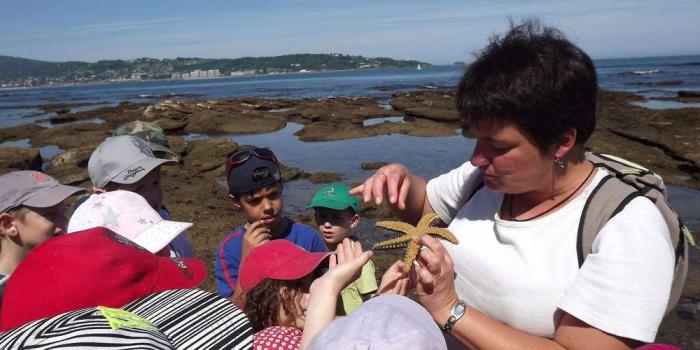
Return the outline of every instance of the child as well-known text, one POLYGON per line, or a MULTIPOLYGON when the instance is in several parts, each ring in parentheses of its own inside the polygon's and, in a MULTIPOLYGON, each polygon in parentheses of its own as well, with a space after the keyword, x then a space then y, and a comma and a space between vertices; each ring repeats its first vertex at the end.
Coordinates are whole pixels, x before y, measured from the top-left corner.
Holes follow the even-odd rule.
POLYGON ((363 266, 372 256, 371 251, 363 253, 360 245, 347 239, 337 246, 336 254, 324 253, 311 253, 285 240, 272 240, 253 250, 245 259, 241 265, 239 282, 247 297, 243 308, 253 325, 255 349, 303 349, 317 333, 334 319, 335 307, 339 293, 349 282, 358 277, 363 266), (328 257, 328 271, 321 276, 318 270, 328 257))
MULTIPOLYGON (((351 234, 359 223, 359 198, 349 195, 349 187, 338 183, 334 183, 320 189, 313 197, 307 208, 313 208, 315 213, 315 221, 329 251, 335 251, 338 244, 346 238, 357 241, 351 234)), ((369 298, 377 289, 374 264, 371 260, 363 267, 361 276, 342 291, 342 309, 338 310, 341 315, 347 315, 369 298)))
MULTIPOLYGON (((96 193, 117 190, 124 190, 137 193, 146 199, 153 209, 159 212, 160 216, 167 220, 170 219, 170 214, 162 204, 163 192, 160 182, 160 166, 176 164, 177 160, 156 158, 150 146, 141 138, 131 135, 124 135, 110 137, 103 141, 92 154, 88 163, 88 171, 96 193)), ((191 258, 195 255, 184 231, 170 245, 171 255, 180 257, 191 258)))
POLYGON ((14 171, 0 177, 0 297, 2 296, 5 286, 11 275, 24 258, 33 248, 56 234, 64 233, 67 221, 64 215, 64 200, 74 194, 85 191, 81 188, 63 185, 48 175, 35 171, 14 171))
POLYGON ((282 215, 282 186, 279 164, 273 152, 266 148, 242 147, 228 158, 226 166, 226 174, 230 198, 235 206, 242 211, 248 221, 233 229, 231 233, 225 237, 216 253, 215 265, 216 285, 219 294, 224 297, 235 297, 237 302, 241 302, 240 288, 237 283, 240 263, 252 249, 270 240, 284 239, 312 252, 326 252, 327 248, 320 236, 310 227, 292 221, 282 215))

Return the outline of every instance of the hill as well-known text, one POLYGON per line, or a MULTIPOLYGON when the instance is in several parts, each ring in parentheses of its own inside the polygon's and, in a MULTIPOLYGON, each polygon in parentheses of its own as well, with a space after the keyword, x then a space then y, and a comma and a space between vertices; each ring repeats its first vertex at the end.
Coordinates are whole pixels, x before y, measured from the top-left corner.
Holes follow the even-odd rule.
POLYGON ((0 56, 0 83, 4 86, 31 86, 132 79, 198 78, 216 76, 243 75, 335 70, 408 67, 430 66, 430 64, 413 60, 397 60, 383 57, 371 58, 358 55, 332 54, 293 54, 273 57, 245 57, 233 59, 178 58, 166 59, 141 58, 130 60, 104 60, 92 63, 72 61, 66 62, 50 62, 7 56, 0 56))

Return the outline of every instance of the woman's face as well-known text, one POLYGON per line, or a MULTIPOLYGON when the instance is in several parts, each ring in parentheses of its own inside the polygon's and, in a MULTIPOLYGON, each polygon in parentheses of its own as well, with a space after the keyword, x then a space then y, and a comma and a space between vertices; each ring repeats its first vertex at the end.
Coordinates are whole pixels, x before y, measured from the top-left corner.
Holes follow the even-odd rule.
POLYGON ((513 123, 497 123, 484 121, 471 126, 470 130, 478 142, 469 161, 483 172, 485 185, 492 190, 512 194, 526 193, 532 191, 546 191, 552 183, 553 169, 553 154, 541 154, 533 139, 513 123))

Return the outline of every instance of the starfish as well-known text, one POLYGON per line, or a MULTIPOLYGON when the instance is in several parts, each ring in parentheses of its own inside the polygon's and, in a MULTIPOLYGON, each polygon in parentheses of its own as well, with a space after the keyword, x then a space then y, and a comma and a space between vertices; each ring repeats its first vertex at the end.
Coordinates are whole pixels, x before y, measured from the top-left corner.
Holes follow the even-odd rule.
POLYGON ((404 259, 403 272, 407 273, 410 269, 416 258, 421 246, 412 239, 421 235, 426 234, 449 241, 454 244, 458 244, 457 238, 448 230, 444 228, 439 228, 431 225, 439 218, 436 213, 430 213, 421 218, 417 225, 413 226, 405 222, 391 221, 381 221, 376 223, 376 226, 397 233, 395 238, 378 243, 373 246, 373 249, 378 249, 380 250, 406 247, 406 251, 404 259))

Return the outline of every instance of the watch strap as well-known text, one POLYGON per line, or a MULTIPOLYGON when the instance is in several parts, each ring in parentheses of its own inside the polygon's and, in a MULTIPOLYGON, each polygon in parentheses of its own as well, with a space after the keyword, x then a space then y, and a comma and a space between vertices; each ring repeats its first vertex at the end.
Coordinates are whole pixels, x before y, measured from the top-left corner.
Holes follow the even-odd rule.
POLYGON ((450 316, 445 323, 441 328, 442 331, 448 334, 450 334, 452 330, 454 325, 465 313, 468 305, 465 301, 461 300, 451 309, 450 316))

